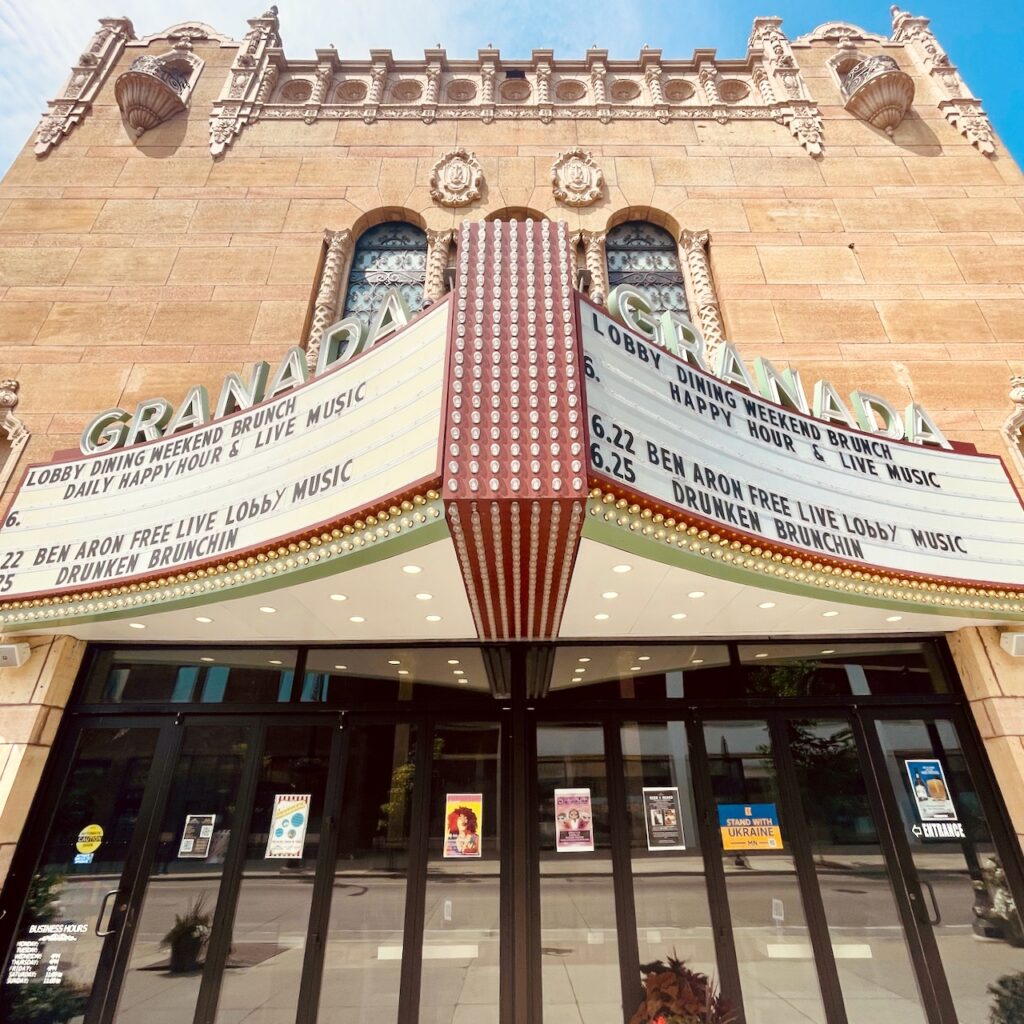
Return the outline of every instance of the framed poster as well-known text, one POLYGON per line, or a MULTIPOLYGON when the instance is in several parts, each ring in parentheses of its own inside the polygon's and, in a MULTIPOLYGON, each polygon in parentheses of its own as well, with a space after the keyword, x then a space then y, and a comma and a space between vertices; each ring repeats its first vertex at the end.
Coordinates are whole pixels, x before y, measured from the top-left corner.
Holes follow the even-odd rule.
POLYGON ((679 792, 677 787, 644 787, 642 793, 648 851, 670 850, 685 850, 685 845, 680 814, 679 792))
POLYGON ((937 759, 908 759, 904 761, 905 769, 909 778, 919 820, 923 822, 938 821, 957 821, 958 817, 948 787, 941 762, 937 759))
POLYGON ((275 794, 265 859, 296 859, 302 857, 311 800, 311 794, 289 794, 275 794))
POLYGON ((210 851, 216 817, 216 814, 187 814, 177 854, 178 858, 206 859, 210 851))
POLYGON ((590 789, 585 789, 555 789, 554 798, 556 852, 594 852, 593 820, 590 789))
POLYGON ((482 857, 482 808, 483 796, 479 793, 469 794, 458 793, 446 795, 445 812, 445 838, 443 858, 482 857))

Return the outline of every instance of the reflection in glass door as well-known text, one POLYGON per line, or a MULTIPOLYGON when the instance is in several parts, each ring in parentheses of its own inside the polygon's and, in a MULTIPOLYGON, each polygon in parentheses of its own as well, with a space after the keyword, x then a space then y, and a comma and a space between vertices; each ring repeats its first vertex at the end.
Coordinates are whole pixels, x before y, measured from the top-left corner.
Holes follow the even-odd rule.
POLYGON ((969 770, 955 724, 947 719, 880 719, 868 724, 868 743, 874 750, 883 796, 894 822, 897 843, 909 858, 906 868, 908 891, 922 936, 932 955, 932 984, 944 1019, 964 1024, 988 1024, 996 998, 992 987, 1024 988, 1024 932, 1008 886, 1004 867, 976 784, 969 770))
POLYGON ((141 815, 158 737, 157 728, 88 728, 83 731, 34 876, 0 995, 0 1019, 12 1024, 80 1020, 87 1010, 90 1021, 97 1018, 107 995, 111 969, 131 900, 132 868, 143 838, 141 815))

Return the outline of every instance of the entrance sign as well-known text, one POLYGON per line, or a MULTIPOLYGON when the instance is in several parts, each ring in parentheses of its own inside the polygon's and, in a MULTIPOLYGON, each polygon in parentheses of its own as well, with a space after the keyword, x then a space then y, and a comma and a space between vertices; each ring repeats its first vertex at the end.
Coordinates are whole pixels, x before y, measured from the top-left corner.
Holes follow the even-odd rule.
POLYGON ((594 852, 593 820, 590 789, 554 789, 554 803, 556 846, 556 852, 594 852))
POLYGON ((914 797, 917 815, 922 822, 935 821, 957 821, 958 816, 949 792, 941 762, 937 759, 906 759, 904 763, 914 797))
POLYGON ((288 794, 275 794, 267 845, 264 857, 268 859, 297 859, 303 856, 304 842, 308 823, 311 800, 311 794, 288 794))
POLYGON ((724 850, 782 850, 783 844, 776 804, 763 804, 761 805, 718 805, 718 813, 721 836, 724 850))
POLYGON ((210 850, 216 817, 214 814, 188 814, 186 819, 178 851, 178 858, 206 859, 210 850))
POLYGON ((177 569, 296 536, 437 476, 448 312, 445 302, 391 338, 341 366, 258 405, 196 428, 132 447, 29 468, 0 536, 0 595, 4 600, 80 588, 95 588, 177 569))
POLYGON ((696 517, 728 533, 883 569, 989 584, 1019 584, 1024 577, 1024 509, 1000 459, 892 440, 793 411, 695 368, 664 349, 629 332, 601 311, 580 303, 590 467, 617 487, 647 495, 664 506, 696 517))
POLYGON ((479 793, 467 794, 446 794, 445 813, 445 838, 443 858, 482 857, 482 810, 483 796, 479 793))
POLYGON ((678 787, 644 787, 642 791, 645 823, 648 851, 685 850, 685 844, 679 812, 680 804, 678 787))

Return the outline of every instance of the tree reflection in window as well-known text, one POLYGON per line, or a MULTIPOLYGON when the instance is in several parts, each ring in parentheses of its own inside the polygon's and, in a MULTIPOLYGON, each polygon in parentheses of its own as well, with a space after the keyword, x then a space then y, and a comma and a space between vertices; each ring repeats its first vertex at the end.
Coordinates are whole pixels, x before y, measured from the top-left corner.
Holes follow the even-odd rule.
POLYGON ((640 289, 647 297, 655 313, 668 311, 677 312, 689 317, 688 308, 676 243, 669 232, 653 224, 642 221, 628 221, 608 231, 606 242, 606 255, 608 271, 609 289, 624 283, 640 289))
POLYGON ((424 231, 407 222, 389 222, 368 229, 360 238, 356 246, 348 282, 343 317, 355 316, 369 326, 390 287, 398 287, 407 307, 411 313, 418 312, 423 306, 427 248, 427 239, 424 231))

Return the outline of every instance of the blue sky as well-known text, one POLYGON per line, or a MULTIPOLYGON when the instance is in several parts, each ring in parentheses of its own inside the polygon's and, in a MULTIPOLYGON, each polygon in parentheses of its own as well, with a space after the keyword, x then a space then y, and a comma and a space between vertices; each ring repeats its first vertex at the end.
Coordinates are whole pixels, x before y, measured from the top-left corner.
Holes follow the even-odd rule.
MULTIPOLYGON (((315 47, 334 43, 342 56, 364 56, 370 47, 389 47, 400 57, 414 57, 440 42, 452 56, 470 56, 490 42, 510 57, 528 56, 531 48, 552 47, 559 56, 579 56, 592 44, 610 49, 613 58, 633 57, 646 42, 672 57, 688 57, 695 48, 716 48, 723 57, 742 56, 754 16, 777 15, 784 19, 784 29, 792 39, 826 21, 843 20, 888 36, 891 20, 886 2, 847 0, 804 2, 769 0, 597 0, 554 3, 548 0, 474 4, 437 0, 387 0, 383 3, 360 3, 349 0, 280 0, 280 21, 287 54, 294 57, 312 57, 315 47)), ((0 108, 0 170, 7 168, 36 125, 47 102, 63 84, 71 64, 89 40, 101 16, 128 14, 140 37, 184 20, 200 20, 237 39, 246 31, 245 18, 260 14, 269 0, 190 0, 0 0, 0 88, 5 101, 0 108)), ((1024 51, 1024 16, 1014 0, 981 0, 968 6, 948 0, 925 0, 926 8, 909 7, 913 14, 931 17, 933 29, 974 92, 983 100, 997 131, 1018 160, 1024 155, 1024 89, 1020 54, 1024 51)))

